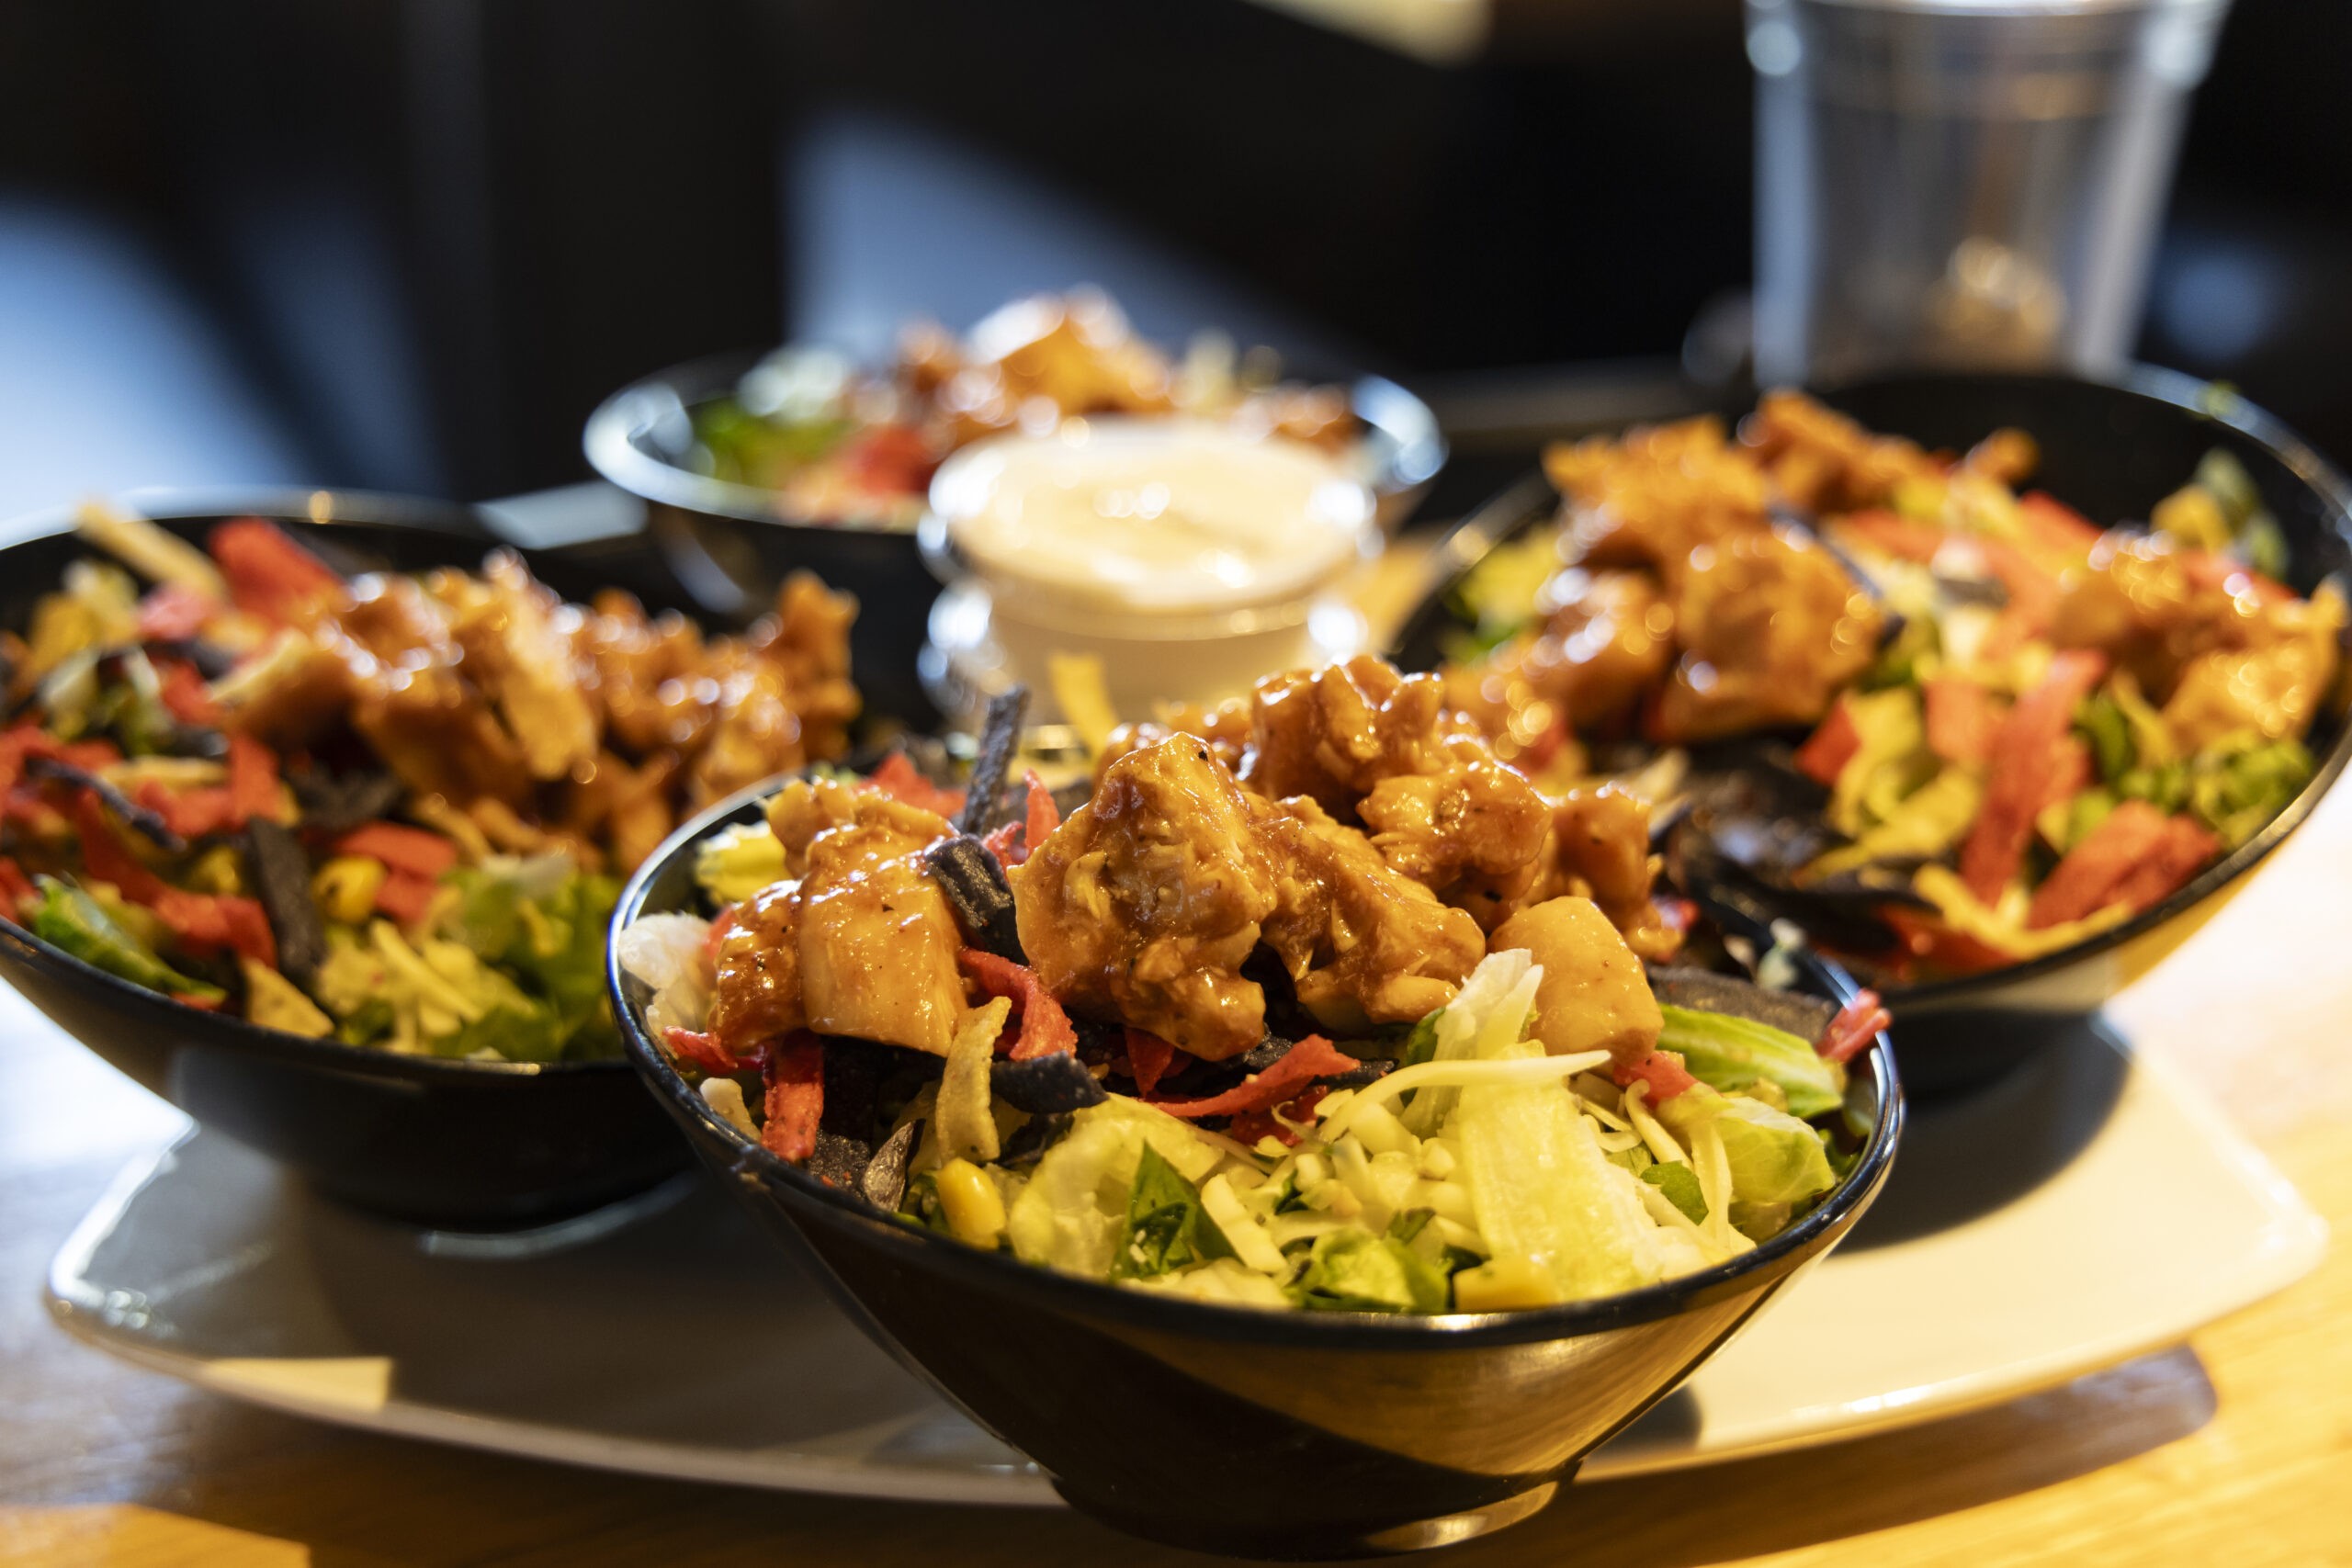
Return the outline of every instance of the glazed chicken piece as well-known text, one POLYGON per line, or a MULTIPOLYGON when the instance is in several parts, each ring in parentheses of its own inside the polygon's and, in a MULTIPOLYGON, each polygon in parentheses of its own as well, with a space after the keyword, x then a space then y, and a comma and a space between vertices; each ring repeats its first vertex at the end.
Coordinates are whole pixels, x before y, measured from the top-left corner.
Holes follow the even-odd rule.
POLYGON ((1450 763, 1443 748, 1444 682, 1433 674, 1406 676, 1377 657, 1363 656, 1345 661, 1265 677, 1257 682, 1250 703, 1251 738, 1238 778, 1249 790, 1272 799, 1307 795, 1341 821, 1353 818, 1356 803, 1388 776, 1443 771, 1450 763))
MULTIPOLYGON (((286 627, 259 654, 243 662, 210 686, 209 695, 225 711, 225 722, 278 750, 299 750, 334 726, 350 703, 358 676, 342 649, 308 633, 286 627)), ((360 660, 363 670, 373 661, 360 660)))
POLYGON ((1574 570, 1561 574, 1566 601, 1540 634, 1516 638, 1476 665, 1458 667, 1448 680, 1449 704, 1475 718, 1487 734, 1530 748, 1571 728, 1589 730, 1624 723, 1666 673, 1675 656, 1673 608, 1656 576, 1645 570, 1574 570))
POLYGON ((1640 798, 1613 784, 1574 787, 1552 803, 1550 827, 1538 860, 1539 874, 1526 893, 1521 908, 1532 908, 1567 896, 1589 900, 1602 911, 1636 955, 1647 962, 1664 962, 1679 951, 1682 936, 1666 923, 1651 895, 1658 864, 1650 851, 1649 808, 1640 798))
POLYGON ((1044 987, 1080 1013, 1144 1029, 1198 1056, 1219 1060, 1252 1049, 1265 1035, 1263 990, 1238 972, 1261 938, 1261 923, 1276 910, 1275 872, 1254 833, 1252 803, 1201 740, 1178 734, 1128 752, 1110 767, 1091 798, 1012 872, 1020 942, 1044 987))
POLYGON ((799 970, 799 893, 796 885, 781 882, 763 890, 739 907, 715 957, 716 978, 707 1027, 722 1046, 738 1056, 758 1044, 808 1026, 799 970))
POLYGON ((1441 771, 1392 776, 1379 782, 1356 807, 1373 847, 1390 869, 1430 890, 1445 904, 1468 911, 1482 929, 1489 929, 1533 884, 1551 817, 1543 799, 1522 774, 1497 761, 1481 742, 1461 736, 1447 749, 1449 765, 1441 771))
POLYGON ((576 635, 576 658, 586 668, 593 696, 602 707, 607 738, 626 751, 641 757, 663 749, 689 750, 698 744, 718 694, 715 683, 699 679, 704 642, 696 626, 674 613, 649 620, 638 600, 623 592, 609 590, 598 595, 576 635))
POLYGON ((2335 679, 2346 606, 2340 592, 2327 584, 2301 603, 2260 583, 2228 558, 2175 547, 2167 538, 2116 533, 2101 538, 2085 564, 2064 574, 2052 615, 2052 637, 2061 647, 2100 649, 2158 702, 2179 739, 2192 750, 2235 730, 2252 728, 2268 739, 2303 736, 2335 679))
POLYGON ((1308 797, 1295 797, 1277 804, 1251 801, 1259 832, 1278 869, 1275 911, 1263 921, 1263 937, 1292 976, 1299 1001, 1329 1030, 1356 1032, 1367 1025, 1416 1021, 1452 999, 1462 981, 1486 953, 1477 923, 1464 910, 1445 906, 1426 886, 1396 872, 1361 833, 1335 822, 1308 797))
POLYGON ((1098 783, 1113 762, 1125 754, 1181 733, 1206 741, 1213 756, 1231 772, 1240 771, 1251 733, 1251 706, 1249 699, 1232 698, 1206 709, 1193 704, 1170 704, 1160 719, 1124 723, 1113 729, 1094 764, 1094 777, 1098 783))
POLYGON ((2244 620, 2245 648, 2208 650, 2189 660, 2162 712, 2176 738, 2193 750, 2232 733, 2251 728, 2267 740, 2305 736, 2336 678, 2341 634, 2346 620, 2344 598, 2332 583, 2324 583, 2307 602, 2270 602, 2244 620))
MULTIPOLYGON (((1940 477, 1944 469, 1938 460, 1907 439, 1875 435, 1859 423, 1793 390, 1767 392, 1741 430, 1743 445, 1769 476, 1774 490, 1791 503, 1813 513, 1843 512, 1885 503, 1906 479, 1940 477)), ((1981 470, 2000 477, 2024 457, 2030 467, 2030 450, 2020 451, 2007 433, 1997 433, 1981 447, 1985 455, 1981 470)))
POLYGON ((1668 583, 1693 548, 1733 533, 1761 527, 1767 522, 1767 490, 1762 473, 1748 451, 1728 441, 1720 423, 1710 416, 1663 426, 1636 428, 1617 438, 1598 437, 1546 449, 1544 469, 1563 496, 1573 558, 1589 567, 1641 567, 1665 573, 1668 583))
POLYGON ((428 665, 415 669, 381 665, 362 682, 349 711, 350 723, 410 791, 468 804, 485 796, 520 807, 530 795, 534 780, 520 746, 492 712, 482 695, 448 665, 428 665))
POLYGON ((1484 951, 1474 921, 1389 869, 1361 834, 1334 822, 1307 798, 1274 804, 1244 791, 1198 739, 1175 735, 1121 757, 1094 793, 1013 875, 1020 937, 1043 984, 1084 1013, 1148 1030, 1207 1060, 1247 1052, 1264 1037, 1264 993, 1238 972, 1261 940, 1283 960, 1304 1002, 1331 1027, 1417 1018, 1448 999, 1484 951))
POLYGON ((921 861, 923 850, 954 831, 944 818, 871 790, 854 794, 846 820, 824 827, 805 842, 802 876, 797 885, 798 973, 808 1027, 821 1033, 850 1035, 944 1055, 965 1012, 965 985, 956 961, 963 941, 953 913, 921 861))
POLYGON ((1764 727, 1818 723, 1838 692, 1865 671, 1876 654, 1884 617, 1839 562, 1798 529, 1778 526, 1733 535, 1692 552, 1679 583, 1674 619, 1684 650, 1661 696, 1655 725, 1656 739, 1670 742, 1702 740, 1764 727))
POLYGON ((1621 1066, 1639 1061, 1654 1050, 1663 1027, 1662 1014, 1641 964, 1614 926, 1590 900, 1563 896, 1520 911, 1492 933, 1493 951, 1525 950, 1542 969, 1532 1032, 1555 1056, 1606 1049, 1621 1066))
POLYGON ((532 578, 518 555, 502 548, 486 558, 481 578, 466 580, 477 589, 454 615, 449 633, 463 652, 469 680, 492 698, 510 732, 515 737, 532 776, 542 781, 565 778, 593 763, 598 748, 599 726, 575 662, 573 640, 581 616, 532 578))

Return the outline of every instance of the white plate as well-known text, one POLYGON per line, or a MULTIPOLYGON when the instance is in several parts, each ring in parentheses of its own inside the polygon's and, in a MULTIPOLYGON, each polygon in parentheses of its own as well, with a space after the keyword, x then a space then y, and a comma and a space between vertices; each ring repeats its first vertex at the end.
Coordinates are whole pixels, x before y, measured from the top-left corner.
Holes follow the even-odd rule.
MULTIPOLYGON (((1053 1504, 1046 1476, 965 1419, 871 1343, 720 1192, 698 1180, 555 1232, 493 1242, 405 1230, 312 1201, 267 1162, 217 1135, 196 1131, 126 1171, 55 1258, 50 1280, 53 1314, 75 1336, 130 1360, 242 1399, 357 1427, 605 1468, 780 1488, 962 1503, 1053 1504)), ((2163 1346, 2296 1280, 2319 1259, 2326 1227, 2267 1163, 2165 1074, 2085 1031, 1991 1092, 1917 1116, 1888 1190, 1847 1246, 1691 1382, 1587 1463, 1589 1478, 1668 1469, 1825 1442, 2002 1401, 2163 1346)))

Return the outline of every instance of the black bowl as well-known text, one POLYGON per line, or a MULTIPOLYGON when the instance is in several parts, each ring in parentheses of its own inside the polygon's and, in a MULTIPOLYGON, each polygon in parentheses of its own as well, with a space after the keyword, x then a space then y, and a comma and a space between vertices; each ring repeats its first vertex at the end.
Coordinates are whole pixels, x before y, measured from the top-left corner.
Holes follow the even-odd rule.
MULTIPOLYGON (((649 1187, 691 1164, 686 1148, 624 1060, 530 1064, 481 1063, 409 1056, 294 1035, 187 1007, 85 964, 0 917, 0 975, 53 1021, 119 1070, 197 1119, 299 1170, 320 1190, 359 1208, 420 1224, 490 1230, 537 1224, 583 1213, 649 1187)), ((266 515, 345 570, 420 570, 447 565, 474 566, 496 542, 469 508, 346 493, 272 491, 206 498, 200 510, 183 505, 151 512, 168 531, 196 539, 226 516, 266 515)), ((0 547, 0 626, 22 627, 36 599, 54 590, 70 560, 104 554, 75 537, 62 531, 0 547)), ((578 592, 560 556, 525 554, 560 591, 578 592)))
MULTIPOLYGON (((1159 1298, 1036 1269, 899 1222, 776 1157, 715 1115, 643 1028, 644 987, 611 965, 611 982, 627 1043, 640 1070, 709 1166, 797 1256, 822 1262, 818 1273, 865 1330, 989 1429, 1036 1460, 1071 1504, 1115 1527, 1160 1542, 1259 1557, 1329 1559, 1450 1544, 1520 1520, 1543 1507, 1587 1454, 1668 1393, 1853 1225, 1886 1179, 1904 1113, 1892 1053, 1883 1035, 1855 1064, 1849 1108, 1872 1126, 1858 1168, 1815 1213, 1735 1262, 1634 1292, 1536 1311, 1422 1318, 1251 1311, 1159 1298)), ((693 847, 722 824, 757 820, 771 784, 721 803, 680 830, 623 891, 615 930, 645 913, 694 909, 693 847)), ((1818 1030, 1830 1006, 1704 976, 1662 981, 1668 997, 1818 1030)), ((1818 964, 1804 978, 1813 996, 1844 999, 1851 983, 1818 964)))
MULTIPOLYGON (((2290 584, 2306 594, 2329 576, 2352 584, 2352 484, 2288 427, 2233 392, 2172 372, 2139 367, 2115 384, 2022 375, 1928 375, 1872 380, 1818 395, 1873 431, 1907 436, 1931 448, 1964 449, 1994 428, 2011 424, 2032 434, 2042 454, 2033 483, 2095 520, 2136 519, 2189 477, 2206 452, 2223 447, 2243 464, 2278 520, 2290 551, 2290 584)), ((2352 759, 2352 725, 2333 706, 2321 715, 2309 741, 2320 763, 2307 786, 2262 830, 2163 901, 2126 923, 2052 954, 1983 974, 1887 990, 1884 999, 1898 1021, 1907 1085, 1919 1095, 1975 1085, 2014 1067, 2172 952, 2245 886, 2250 872, 2300 826, 2352 759)), ((1554 518, 1558 497, 1540 476, 1532 476, 1473 515, 1441 547, 1435 571, 1445 576, 1401 627, 1393 657, 1407 669, 1434 669, 1442 660, 1442 638, 1457 623, 1447 605, 1463 578, 1487 550, 1554 518)))
MULTIPOLYGON (((777 583, 794 569, 813 570, 831 585, 857 594, 862 611, 852 634, 853 659, 871 710, 930 729, 941 717, 916 672, 939 584, 923 562, 910 516, 821 522, 793 516, 776 491, 697 474, 674 460, 690 437, 689 410, 730 393, 760 355, 738 353, 701 359, 648 377, 613 394, 592 415, 582 434, 585 455, 605 479, 647 501, 650 530, 673 571, 708 614, 723 618, 744 619, 763 610, 777 583)), ((1445 461, 1446 447, 1430 410, 1406 389, 1379 377, 1359 377, 1351 383, 1351 400, 1364 430, 1381 521, 1392 528, 1408 514, 1445 461)))

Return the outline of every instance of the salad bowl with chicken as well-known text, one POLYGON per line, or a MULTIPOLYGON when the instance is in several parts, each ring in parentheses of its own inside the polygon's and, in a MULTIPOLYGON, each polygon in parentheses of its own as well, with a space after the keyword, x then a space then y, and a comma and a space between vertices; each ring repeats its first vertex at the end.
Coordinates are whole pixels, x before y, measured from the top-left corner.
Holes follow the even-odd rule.
POLYGON ((153 1089, 366 1207, 444 1223, 521 1224, 644 1186, 684 1158, 628 1073, 602 978, 606 926, 621 881, 680 818, 747 782, 841 750, 858 705, 842 637, 854 606, 804 578, 786 589, 774 616, 741 637, 710 637, 617 592, 569 604, 463 511, 368 498, 315 496, 240 513, 145 518, 87 506, 70 528, 8 547, 11 590, 0 637, 8 713, 0 739, 0 955, 9 980, 87 1043, 153 1089))
POLYGON ((1815 966, 1788 993, 1674 969, 1682 909, 1655 896, 1645 810, 1611 786, 1544 795, 1443 706, 1442 682, 1365 659, 1264 677, 1249 698, 1117 730, 1075 788, 1001 787, 984 763, 965 791, 820 770, 748 794, 685 828, 622 895, 613 952, 616 1004, 636 1060, 706 1156, 794 1247, 813 1249, 864 1321, 989 1426, 1037 1458, 1080 1506, 1154 1539, 1261 1555, 1341 1555, 1459 1539, 1532 1512, 1589 1449, 1657 1398, 1854 1221, 1883 1179, 1901 1114, 1881 1009, 1815 966))

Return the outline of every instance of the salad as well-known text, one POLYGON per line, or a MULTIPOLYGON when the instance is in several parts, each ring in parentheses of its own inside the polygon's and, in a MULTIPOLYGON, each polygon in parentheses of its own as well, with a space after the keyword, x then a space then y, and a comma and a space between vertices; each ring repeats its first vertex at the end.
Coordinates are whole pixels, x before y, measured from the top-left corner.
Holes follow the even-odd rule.
POLYGON ((2314 774, 2306 739, 2337 679, 2346 601, 2333 581, 2305 598, 2282 585, 2283 538, 2243 468, 2218 448, 2140 525, 2104 528, 2027 484, 2040 455, 2026 432, 2001 429, 1960 456, 1876 434, 1792 391, 1766 396, 1735 437, 1708 419, 1554 447, 1544 464, 1564 497, 1561 524, 1493 553, 1459 590, 1450 695, 1497 738, 1498 750, 1544 777, 1578 777, 1600 758, 1649 761, 1679 814, 1668 857, 1683 887, 1768 922, 1784 917, 1865 972, 1902 984, 1981 972, 2056 952, 2132 919, 2260 830, 2314 774))
POLYGON ((954 449, 985 436, 1016 429, 1048 434, 1067 416, 1183 414, 1340 450, 1355 439, 1358 426, 1344 389, 1277 382, 1267 350, 1237 356, 1231 341, 1215 333, 1201 335, 1180 361, 1133 333, 1117 305, 1096 289, 1014 299, 981 321, 961 341, 933 321, 915 321, 903 330, 897 363, 887 371, 864 370, 836 350, 793 344, 770 355, 742 378, 733 394, 698 404, 691 412, 694 441, 680 461, 718 479, 776 491, 788 515, 821 523, 869 518, 912 527, 933 469, 954 449))
MULTIPOLYGON (((1649 869, 1645 813, 1610 785, 1547 800, 1442 711, 1441 682, 1363 660, 1263 679, 1249 702, 1125 730, 1068 818, 1035 773, 1004 824, 903 770, 870 780, 823 771, 785 784, 756 823, 722 829, 697 851, 696 877, 717 912, 641 916, 615 942, 652 1034, 717 1115, 780 1156, 912 1224, 1032 1264, 1119 1286, 1248 1307, 1403 1314, 1501 1311, 1602 1296, 1726 1261, 1776 1235, 1823 1201, 1860 1150, 1842 1121, 1846 1063, 1885 1022, 1867 992, 1815 1042, 1739 1016, 1658 1003, 1634 945, 1670 953, 1676 938, 1590 874, 1611 860, 1649 869)), ((982 779, 969 803, 1000 799, 982 779)))
POLYGON ((183 1003, 304 1036, 435 1056, 526 1061, 617 1055, 618 1038, 603 983, 604 945, 620 879, 665 838, 680 814, 761 777, 841 751, 859 699, 847 676, 846 630, 855 606, 803 576, 783 589, 776 615, 742 637, 707 640, 678 616, 650 618, 626 593, 605 593, 592 608, 562 604, 508 550, 492 551, 480 570, 345 576, 269 521, 244 517, 213 526, 201 547, 145 520, 89 508, 78 530, 92 548, 36 606, 24 633, 0 632, 0 674, 7 707, 0 757, 0 913, 76 959, 183 1003))

